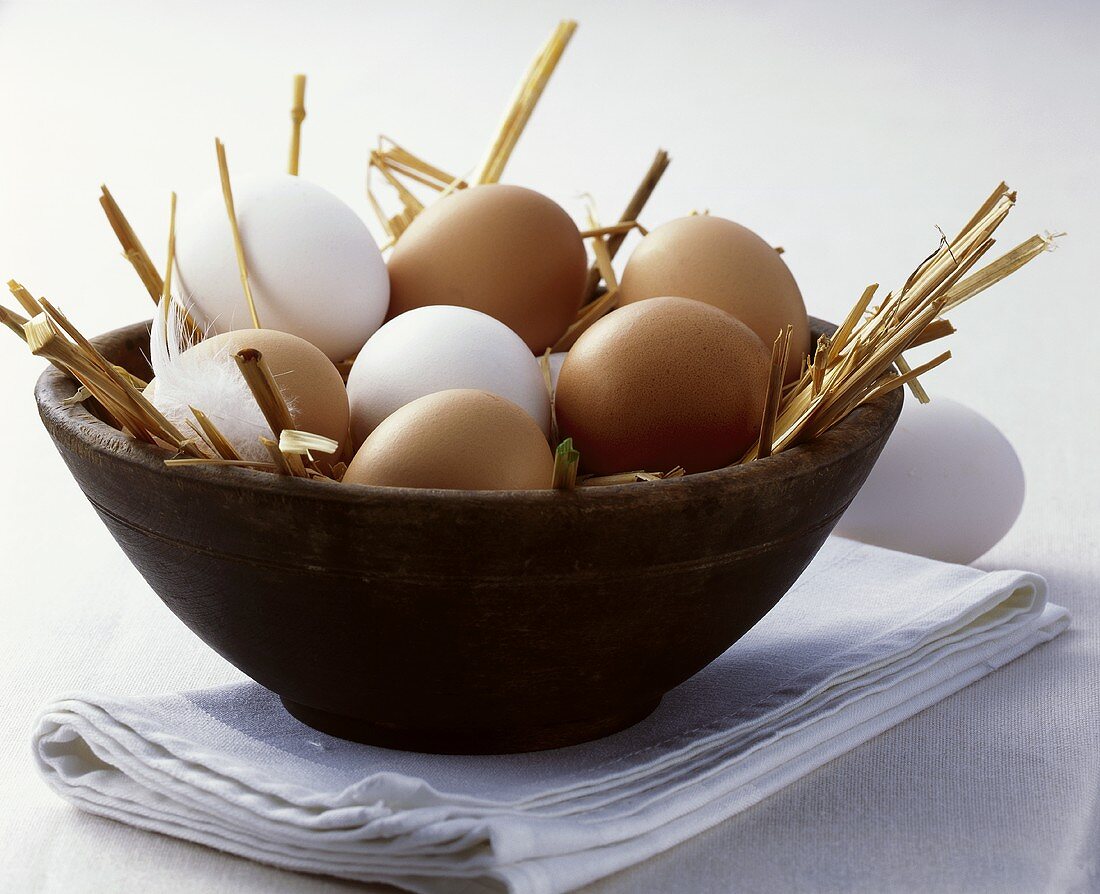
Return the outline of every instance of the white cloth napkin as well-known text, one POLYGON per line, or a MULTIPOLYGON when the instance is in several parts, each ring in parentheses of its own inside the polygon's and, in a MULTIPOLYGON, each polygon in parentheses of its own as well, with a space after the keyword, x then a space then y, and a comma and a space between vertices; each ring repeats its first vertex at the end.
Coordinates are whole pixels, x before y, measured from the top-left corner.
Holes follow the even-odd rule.
POLYGON ((252 683, 160 697, 123 698, 77 695, 58 700, 43 712, 34 735, 34 752, 44 778, 60 795, 85 810, 282 867, 367 881, 381 881, 426 894, 479 891, 564 892, 643 860, 746 808, 826 762, 1057 635, 1070 623, 1066 610, 1046 602, 1045 581, 1032 573, 1012 571, 985 573, 832 538, 785 598, 761 623, 708 668, 667 696, 655 714, 629 730, 586 745, 533 754, 489 757, 420 755, 353 744, 318 733, 288 716, 272 694, 252 683))

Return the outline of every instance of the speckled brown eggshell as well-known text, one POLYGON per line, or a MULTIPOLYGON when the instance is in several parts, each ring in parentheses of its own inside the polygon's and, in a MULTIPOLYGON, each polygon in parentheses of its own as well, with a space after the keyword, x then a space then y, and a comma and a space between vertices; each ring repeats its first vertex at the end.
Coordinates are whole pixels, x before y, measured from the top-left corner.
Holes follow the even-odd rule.
POLYGON ((786 374, 787 381, 799 376, 803 354, 809 353, 811 341, 807 312, 799 288, 779 253, 758 235, 733 221, 710 215, 695 215, 670 221, 650 231, 633 252, 622 275, 620 305, 626 305, 658 296, 677 296, 699 300, 729 312, 755 332, 769 349, 782 328, 791 323, 794 328, 786 374))
POLYGON ((556 393, 557 422, 562 436, 573 437, 584 471, 603 475, 635 470, 666 471, 680 465, 690 473, 717 469, 738 460, 758 436, 767 386, 770 352, 751 330, 728 313, 705 303, 677 297, 657 297, 625 306, 598 321, 577 340, 562 366, 556 393))
POLYGON ((436 202, 420 214, 397 242, 388 264, 391 285, 389 319, 414 308, 429 305, 457 305, 481 311, 505 323, 522 338, 533 352, 541 353, 555 342, 573 321, 581 304, 587 269, 586 252, 577 226, 563 209, 541 193, 513 185, 489 184, 461 190, 436 202))
POLYGON ((473 490, 516 490, 549 489, 552 483, 554 459, 542 430, 527 413, 508 400, 481 390, 454 389, 426 395, 398 409, 379 424, 358 450, 343 479, 344 483, 392 487, 473 490))
POLYGON ((334 461, 342 457, 349 438, 350 413, 346 388, 338 370, 328 357, 311 343, 290 333, 267 329, 241 329, 209 337, 188 350, 202 354, 227 353, 230 357, 246 347, 260 351, 284 397, 291 406, 295 428, 336 440, 341 446, 340 452, 332 456, 322 455, 324 459, 334 461))

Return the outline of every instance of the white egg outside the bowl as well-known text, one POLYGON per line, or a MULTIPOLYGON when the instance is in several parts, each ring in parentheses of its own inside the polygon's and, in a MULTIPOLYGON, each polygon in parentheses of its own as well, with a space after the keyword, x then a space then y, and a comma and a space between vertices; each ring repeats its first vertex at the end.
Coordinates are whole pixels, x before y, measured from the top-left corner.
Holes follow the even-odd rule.
POLYGON ((884 547, 953 563, 968 564, 989 551, 1008 533, 1023 507, 1025 482, 1022 466, 1009 441, 987 418, 952 399, 934 396, 929 405, 907 398, 898 422, 869 477, 835 529, 836 534, 884 547))

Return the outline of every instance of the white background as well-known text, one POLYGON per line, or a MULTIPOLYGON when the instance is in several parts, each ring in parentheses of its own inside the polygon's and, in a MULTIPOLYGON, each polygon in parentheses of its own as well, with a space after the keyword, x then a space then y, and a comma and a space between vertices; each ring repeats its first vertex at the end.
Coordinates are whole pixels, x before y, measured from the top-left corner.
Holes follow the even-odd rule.
MULTIPOLYGON (((558 18, 569 14, 582 22, 504 178, 546 191, 576 214, 586 191, 614 219, 658 147, 669 148, 674 162, 642 219, 649 226, 698 208, 733 217, 782 246, 813 314, 836 320, 871 280, 895 285, 936 245, 936 224, 953 233, 1002 177, 1020 191, 1020 203, 1003 232, 1003 249, 1040 230, 1068 230, 1061 248, 955 314, 954 359, 926 384, 987 414, 1016 445, 1028 477, 1029 495, 1017 527, 979 565, 1028 568, 1049 577, 1052 598, 1075 613, 1072 631, 692 842, 595 886, 600 891, 853 890, 1055 890, 1096 887, 1100 841, 1100 643, 1096 361, 1100 116, 1100 7, 1092 3, 432 3, 0 3, 0 271, 57 302, 89 334, 148 317, 152 305, 118 249, 96 201, 100 182, 108 183, 159 264, 171 189, 185 202, 217 182, 213 136, 225 139, 233 172, 284 167, 292 74, 310 74, 301 172, 370 214, 362 190, 366 150, 380 131, 458 174, 476 165, 520 76, 558 18)), ((54 798, 34 776, 26 743, 35 712, 48 698, 69 689, 147 692, 204 686, 237 676, 169 614, 126 562, 66 472, 38 422, 30 390, 42 364, 0 331, 0 560, 0 890, 58 891, 338 890, 351 885, 292 875, 80 814, 54 798)))

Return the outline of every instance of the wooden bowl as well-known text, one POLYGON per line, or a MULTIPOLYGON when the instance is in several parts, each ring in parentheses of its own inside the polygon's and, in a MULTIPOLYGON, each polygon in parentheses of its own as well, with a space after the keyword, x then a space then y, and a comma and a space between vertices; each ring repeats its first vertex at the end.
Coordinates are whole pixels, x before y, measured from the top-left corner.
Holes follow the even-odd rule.
MULTIPOLYGON (((665 693, 708 665, 768 612, 806 567, 866 478, 901 411, 901 388, 860 408, 818 440, 764 460, 673 480, 563 492, 484 492, 374 488, 293 479, 239 469, 164 466, 168 452, 132 441, 80 405, 64 406, 76 385, 52 367, 41 376, 35 391, 42 419, 69 469, 123 550, 168 607, 212 648, 257 682, 280 695, 288 711, 308 725, 334 735, 392 748, 451 753, 504 753, 567 746, 619 731, 650 714, 665 693)), ((147 378, 148 322, 119 329, 95 341, 108 358, 147 378)), ((818 335, 830 327, 814 320, 818 335)))

